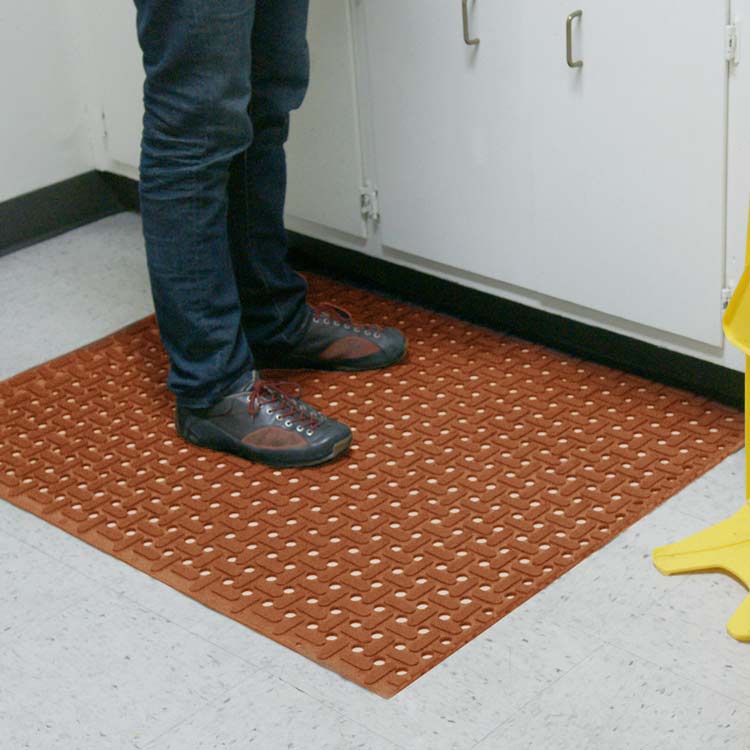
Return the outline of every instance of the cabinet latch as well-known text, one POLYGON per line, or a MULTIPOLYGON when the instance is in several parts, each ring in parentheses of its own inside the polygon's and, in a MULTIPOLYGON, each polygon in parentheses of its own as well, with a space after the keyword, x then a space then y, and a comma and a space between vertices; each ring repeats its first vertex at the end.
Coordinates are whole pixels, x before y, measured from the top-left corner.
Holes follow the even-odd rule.
POLYGON ((361 212, 364 217, 369 218, 376 223, 380 217, 380 212, 378 194, 377 188, 368 181, 360 190, 361 212))
POLYGON ((722 288, 721 295, 722 309, 726 309, 732 296, 734 287, 732 286, 722 288))
POLYGON ((727 26, 725 30, 725 42, 726 60, 735 65, 738 65, 740 61, 740 26, 739 21, 727 26))

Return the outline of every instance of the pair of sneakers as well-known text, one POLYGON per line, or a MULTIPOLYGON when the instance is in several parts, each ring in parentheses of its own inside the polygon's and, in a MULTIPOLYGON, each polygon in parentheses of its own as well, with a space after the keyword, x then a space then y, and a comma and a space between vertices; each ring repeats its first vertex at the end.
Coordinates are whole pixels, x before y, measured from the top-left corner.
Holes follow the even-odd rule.
MULTIPOLYGON (((300 398, 299 388, 291 384, 269 382, 261 379, 257 371, 249 372, 246 380, 210 408, 195 409, 177 405, 176 429, 185 440, 201 446, 238 455, 250 460, 281 468, 313 466, 335 459, 349 448, 353 436, 348 426, 326 416, 300 398)), ((327 303, 314 308, 302 341, 290 350, 254 349, 257 366, 265 368, 294 368, 357 371, 383 368, 402 360, 406 351, 406 340, 398 329, 354 322, 346 310, 327 303)))

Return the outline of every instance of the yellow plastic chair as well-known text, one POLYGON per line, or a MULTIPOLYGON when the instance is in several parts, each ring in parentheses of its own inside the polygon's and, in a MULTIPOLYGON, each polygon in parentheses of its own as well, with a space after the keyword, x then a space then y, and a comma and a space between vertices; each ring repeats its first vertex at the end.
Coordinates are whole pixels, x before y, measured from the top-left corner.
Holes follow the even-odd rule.
MULTIPOLYGON (((655 549, 653 553, 654 563, 660 572, 666 575, 701 572, 722 572, 732 576, 750 589, 750 219, 749 215, 745 265, 744 272, 725 312, 723 326, 727 339, 745 353, 745 505, 738 513, 726 520, 680 542, 655 549)), ((739 641, 750 642, 750 595, 743 602, 727 624, 728 633, 739 641)))

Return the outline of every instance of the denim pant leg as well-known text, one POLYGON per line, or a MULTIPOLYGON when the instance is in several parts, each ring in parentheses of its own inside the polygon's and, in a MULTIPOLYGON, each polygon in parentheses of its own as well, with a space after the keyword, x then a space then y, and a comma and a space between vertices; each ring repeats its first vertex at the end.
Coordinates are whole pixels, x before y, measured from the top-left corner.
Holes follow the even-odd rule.
POLYGON ((248 108, 251 95, 251 51, 256 0, 135 0, 138 13, 138 31, 146 74, 144 90, 145 110, 140 172, 140 198, 151 285, 161 336, 170 358, 169 386, 184 406, 204 407, 212 404, 254 365, 241 322, 241 308, 231 257, 228 232, 228 183, 231 160, 248 149, 253 137, 248 108))
POLYGON ((309 0, 257 0, 252 42, 252 96, 250 112, 254 133, 253 144, 233 161, 230 185, 230 222, 232 254, 243 311, 243 327, 250 347, 266 345, 294 345, 303 334, 310 314, 306 301, 307 286, 305 280, 286 263, 287 237, 283 221, 286 187, 286 165, 284 147, 289 132, 289 112, 302 104, 309 80, 309 57, 306 37, 309 0))

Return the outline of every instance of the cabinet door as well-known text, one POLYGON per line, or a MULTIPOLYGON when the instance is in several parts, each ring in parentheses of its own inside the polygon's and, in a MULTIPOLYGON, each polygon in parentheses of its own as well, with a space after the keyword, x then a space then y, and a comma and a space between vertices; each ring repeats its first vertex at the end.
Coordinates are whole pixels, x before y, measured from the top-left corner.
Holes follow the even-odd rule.
POLYGON ((363 182, 352 29, 349 0, 311 0, 308 38, 311 51, 311 78, 309 90, 302 108, 293 113, 289 142, 287 147, 289 170, 287 215, 362 238, 367 236, 366 226, 361 213, 360 192, 363 182))
POLYGON ((714 345, 721 345, 721 290, 723 281, 726 161, 727 63, 723 45, 728 10, 725 2, 687 3, 676 0, 596 0, 587 5, 573 40, 585 65, 574 71, 562 63, 564 14, 572 8, 558 4, 559 55, 545 53, 546 104, 551 130, 538 120, 534 129, 536 172, 539 178, 535 204, 536 221, 528 255, 537 270, 535 290, 657 328, 714 345))
POLYGON ((135 5, 131 2, 118 2, 106 3, 106 13, 92 0, 79 3, 77 10, 81 22, 89 34, 93 106, 101 111, 105 135, 99 167, 131 176, 136 176, 139 162, 143 109, 142 93, 144 76, 141 55, 137 39, 135 5))
POLYGON ((533 191, 533 175, 527 168, 533 152, 528 133, 528 111, 541 75, 527 64, 533 57, 526 48, 540 12, 537 8, 550 0, 477 0, 471 4, 470 31, 481 39, 478 46, 467 46, 463 39, 460 0, 367 0, 365 17, 377 183, 380 195, 382 240, 385 246, 445 264, 508 280, 518 278, 523 270, 522 248, 533 191))
POLYGON ((576 7, 561 0, 471 1, 473 30, 481 44, 471 49, 462 42, 460 2, 435 4, 428 0, 371 0, 366 6, 378 179, 381 196, 383 241, 386 246, 655 328, 713 344, 720 344, 720 291, 722 283, 726 118, 726 62, 722 51, 727 4, 602 0, 591 0, 573 31, 574 53, 585 61, 581 69, 570 69, 565 60, 565 20, 576 7))

